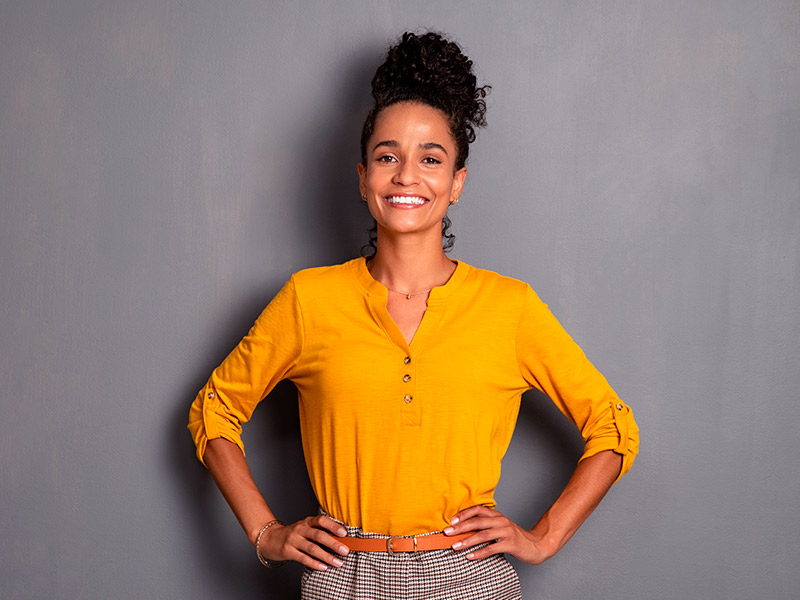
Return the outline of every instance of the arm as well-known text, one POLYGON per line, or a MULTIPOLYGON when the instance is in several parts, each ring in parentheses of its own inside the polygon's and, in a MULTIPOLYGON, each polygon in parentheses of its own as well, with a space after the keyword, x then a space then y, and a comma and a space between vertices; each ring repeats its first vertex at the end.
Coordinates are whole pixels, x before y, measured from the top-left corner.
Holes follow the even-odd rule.
POLYGON ((581 461, 578 465, 563 492, 531 531, 537 546, 546 550, 545 559, 553 555, 562 548, 599 504, 618 476, 622 465, 622 456, 607 450, 581 461))
POLYGON ((474 560, 505 552, 527 563, 534 565, 540 564, 561 550, 600 502, 616 479, 622 464, 622 456, 607 450, 581 461, 559 497, 531 530, 525 530, 498 511, 482 506, 473 506, 461 511, 451 520, 452 526, 444 530, 449 536, 475 530, 475 535, 452 545, 455 550, 494 541, 484 548, 467 554, 467 558, 474 560))
POLYGON ((546 393, 564 415, 577 426, 585 442, 584 453, 567 485, 556 501, 531 530, 523 529, 497 511, 483 506, 473 506, 456 514, 447 533, 478 531, 457 547, 464 548, 497 540, 485 548, 469 554, 469 558, 481 558, 495 553, 506 552, 528 563, 537 564, 547 560, 559 551, 596 507, 614 482, 629 469, 638 449, 638 430, 629 408, 625 405, 533 291, 528 287, 517 333, 517 353, 520 370, 526 383, 546 393))
POLYGON ((618 476, 622 465, 622 456, 607 450, 589 457, 579 463, 564 490, 554 503, 531 530, 525 530, 497 511, 483 506, 474 506, 457 513, 444 533, 452 535, 476 530, 475 535, 455 544, 454 549, 466 548, 488 542, 494 542, 482 549, 469 553, 466 558, 479 559, 494 554, 505 552, 529 564, 540 564, 557 553, 574 534, 600 502, 618 476))
POLYGON ((302 320, 293 281, 289 281, 261 314, 247 335, 214 372, 193 403, 190 412, 189 427, 200 459, 210 470, 219 488, 253 545, 257 543, 260 555, 274 561, 294 560, 313 569, 324 570, 328 566, 342 563, 326 548, 346 555, 347 549, 333 539, 330 532, 343 536, 347 533, 332 519, 322 516, 309 517, 291 525, 274 525, 265 529, 259 542, 258 537, 264 526, 275 518, 254 482, 245 458, 240 436, 242 424, 248 420, 259 401, 282 379, 286 378, 298 359, 302 348, 302 320))
MULTIPOLYGON (((244 456, 236 445, 222 438, 217 438, 208 441, 203 458, 221 492, 233 511, 251 543, 255 546, 260 529, 275 518, 255 484, 244 456)), ((257 548, 261 555, 273 561, 294 560, 315 570, 325 570, 328 565, 340 566, 343 561, 323 548, 318 544, 346 556, 348 549, 334 539, 331 535, 346 536, 346 530, 327 516, 309 517, 290 525, 274 525, 265 531, 257 548)))

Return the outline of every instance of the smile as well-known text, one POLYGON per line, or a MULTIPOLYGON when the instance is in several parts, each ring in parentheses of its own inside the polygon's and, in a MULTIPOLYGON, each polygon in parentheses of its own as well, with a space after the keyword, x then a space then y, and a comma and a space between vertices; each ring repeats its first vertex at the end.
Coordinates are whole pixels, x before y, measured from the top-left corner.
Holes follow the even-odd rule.
POLYGON ((390 204, 397 205, 397 204, 406 205, 421 205, 427 202, 427 199, 421 197, 413 196, 389 196, 384 199, 390 204))

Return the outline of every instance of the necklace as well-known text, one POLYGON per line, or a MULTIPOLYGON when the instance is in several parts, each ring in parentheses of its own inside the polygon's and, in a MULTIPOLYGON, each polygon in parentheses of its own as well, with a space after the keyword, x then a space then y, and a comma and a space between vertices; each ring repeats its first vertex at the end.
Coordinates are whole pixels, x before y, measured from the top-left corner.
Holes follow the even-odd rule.
POLYGON ((387 287, 387 291, 388 290, 395 293, 403 295, 409 300, 414 296, 429 293, 432 289, 432 288, 425 290, 417 292, 411 293, 401 292, 387 287))

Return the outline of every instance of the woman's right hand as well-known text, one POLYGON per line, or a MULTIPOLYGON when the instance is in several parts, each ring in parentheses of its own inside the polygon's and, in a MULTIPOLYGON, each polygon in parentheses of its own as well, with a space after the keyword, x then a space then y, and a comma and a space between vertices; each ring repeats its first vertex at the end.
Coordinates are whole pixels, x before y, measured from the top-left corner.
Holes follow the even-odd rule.
POLYGON ((332 536, 345 537, 347 533, 344 527, 325 515, 311 516, 292 524, 284 525, 277 523, 265 530, 256 548, 264 558, 274 561, 294 560, 314 570, 325 570, 330 566, 337 567, 343 564, 342 559, 333 553, 343 556, 348 555, 349 549, 332 536))

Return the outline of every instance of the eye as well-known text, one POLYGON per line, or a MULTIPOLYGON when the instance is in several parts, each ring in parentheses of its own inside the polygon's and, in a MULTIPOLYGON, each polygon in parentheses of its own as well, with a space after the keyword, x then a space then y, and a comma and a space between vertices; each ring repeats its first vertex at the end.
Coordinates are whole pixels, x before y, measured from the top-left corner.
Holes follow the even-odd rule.
POLYGON ((422 162, 426 164, 435 165, 437 164, 441 164, 441 161, 435 157, 429 156, 430 157, 425 157, 422 162))
POLYGON ((386 163, 395 162, 395 157, 391 155, 379 155, 375 160, 380 163, 386 163))

